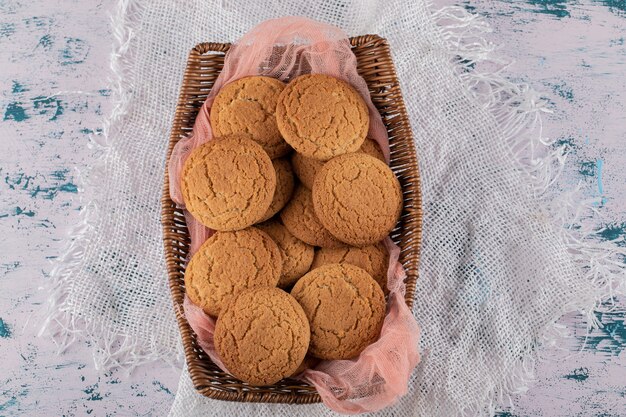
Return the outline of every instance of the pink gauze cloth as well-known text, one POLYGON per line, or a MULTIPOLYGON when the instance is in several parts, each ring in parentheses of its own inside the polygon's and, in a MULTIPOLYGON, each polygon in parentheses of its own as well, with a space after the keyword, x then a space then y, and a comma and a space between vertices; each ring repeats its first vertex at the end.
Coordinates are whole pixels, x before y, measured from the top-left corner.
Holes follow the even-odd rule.
MULTIPOLYGON (((344 80, 358 90, 368 106, 370 119, 369 136, 379 144, 387 161, 389 161, 389 142, 386 129, 378 112, 372 103, 366 83, 357 73, 357 63, 346 34, 337 27, 300 17, 284 17, 263 22, 254 28, 233 45, 225 56, 224 66, 197 117, 191 134, 177 142, 169 161, 171 199, 184 208, 184 203, 180 188, 180 176, 185 159, 193 149, 213 139, 209 118, 211 106, 216 96, 224 85, 246 76, 257 75, 269 76, 287 82, 298 75, 310 73, 322 73, 344 80)), ((407 392, 408 377, 419 362, 419 326, 404 300, 405 288, 404 282, 405 272, 398 260, 400 249, 388 237, 384 242, 390 255, 387 284, 389 291, 387 311, 379 339, 362 351, 358 357, 350 360, 323 361, 313 369, 308 369, 296 377, 314 385, 326 406, 339 413, 352 414, 377 411, 390 405, 407 392)), ((186 318, 197 336, 199 345, 220 368, 226 371, 214 348, 213 337, 215 321, 185 296, 183 307, 186 318)), ((190 257, 213 232, 199 223, 185 209, 185 215, 191 240, 190 257)))

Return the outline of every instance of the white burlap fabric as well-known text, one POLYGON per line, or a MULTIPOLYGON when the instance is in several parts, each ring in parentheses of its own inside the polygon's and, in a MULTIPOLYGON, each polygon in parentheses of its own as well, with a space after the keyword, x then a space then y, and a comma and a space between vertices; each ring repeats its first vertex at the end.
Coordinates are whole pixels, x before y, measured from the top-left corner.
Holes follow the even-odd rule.
MULTIPOLYGON (((412 377, 408 395, 380 416, 424 416, 489 415, 503 397, 523 387, 530 376, 538 345, 555 340, 552 323, 565 312, 577 309, 589 314, 603 295, 618 290, 625 272, 617 261, 620 251, 612 245, 595 243, 585 227, 577 227, 584 205, 572 193, 550 194, 548 187, 563 160, 562 153, 540 137, 538 118, 543 103, 528 89, 507 83, 485 65, 491 47, 479 36, 485 25, 455 8, 432 13, 425 1, 374 0, 249 2, 193 0, 157 0, 141 2, 123 0, 120 4, 113 25, 118 42, 114 56, 116 106, 99 147, 103 155, 85 177, 85 219, 77 228, 71 247, 54 272, 55 293, 48 325, 63 346, 79 335, 93 341, 97 366, 129 368, 149 360, 180 360, 179 338, 167 288, 159 221, 160 197, 168 136, 188 51, 200 41, 233 41, 262 20, 283 15, 302 15, 339 26, 351 35, 376 33, 388 38, 416 140, 422 179, 424 222, 422 256, 414 313, 422 329, 422 361, 412 377)), ((294 406, 218 402, 197 395, 184 371, 171 416, 313 416, 333 414, 322 405, 294 406)))

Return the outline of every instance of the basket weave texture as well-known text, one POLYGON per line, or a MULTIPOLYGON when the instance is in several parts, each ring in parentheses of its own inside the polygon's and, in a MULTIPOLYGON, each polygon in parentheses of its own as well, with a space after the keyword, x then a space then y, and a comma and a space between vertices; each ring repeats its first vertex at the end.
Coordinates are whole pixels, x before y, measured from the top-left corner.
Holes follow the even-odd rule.
MULTIPOLYGON (((352 50, 357 59, 357 69, 368 85, 372 101, 380 113, 389 135, 391 155, 390 165, 400 182, 403 193, 403 209, 399 223, 391 234, 392 240, 401 247, 400 260, 407 274, 405 299, 408 306, 412 306, 417 278, 422 226, 422 213, 418 164, 412 134, 388 45, 385 39, 374 34, 350 38, 352 50)), ((285 379, 271 386, 255 387, 241 381, 219 369, 197 344, 195 335, 184 316, 182 306, 185 291, 184 276, 190 241, 183 212, 170 198, 168 173, 166 167, 162 199, 162 220, 165 257, 170 289, 182 338, 188 369, 194 385, 198 392, 210 398, 232 401, 305 404, 320 402, 320 397, 314 387, 302 381, 285 379)), ((174 146, 179 140, 191 132, 196 116, 223 67, 225 55, 231 44, 215 43, 200 43, 190 52, 181 88, 172 128, 167 156, 168 160, 174 146)))

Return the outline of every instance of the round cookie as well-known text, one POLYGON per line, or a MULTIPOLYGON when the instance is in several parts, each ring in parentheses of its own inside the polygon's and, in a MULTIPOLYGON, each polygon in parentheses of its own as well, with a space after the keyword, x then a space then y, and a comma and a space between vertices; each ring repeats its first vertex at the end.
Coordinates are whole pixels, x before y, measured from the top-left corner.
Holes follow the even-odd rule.
POLYGON ((324 227, 339 240, 354 246, 366 246, 384 239, 396 225, 402 209, 402 194, 399 182, 389 167, 378 159, 362 153, 353 153, 339 156, 326 163, 316 176, 312 190, 315 213, 324 227))
POLYGON ((387 272, 389 264, 389 257, 388 252, 385 246, 382 242, 377 242, 376 244, 363 247, 344 246, 336 248, 321 248, 317 250, 312 264, 311 269, 315 269, 324 265, 337 263, 342 264, 351 264, 363 269, 375 279, 381 287, 385 293, 388 293, 387 285, 387 272))
POLYGON ((259 143, 272 159, 282 156, 289 152, 290 148, 281 135, 277 127, 275 114, 278 97, 285 87, 284 83, 276 79, 262 76, 249 76, 230 83, 223 87, 213 102, 210 113, 210 121, 214 136, 219 137, 236 134, 243 135, 259 143))
POLYGON ((260 221, 264 221, 272 217, 280 211, 285 206, 292 196, 295 184, 293 172, 290 162, 284 158, 272 160, 272 162, 276 173, 276 179, 277 183, 273 199, 266 213, 260 221))
POLYGON ((328 160, 335 156, 358 150, 365 139, 369 126, 368 108, 359 93, 348 84, 336 78, 321 74, 307 74, 296 78, 288 84, 278 98, 276 110, 276 119, 278 128, 285 140, 298 152, 308 157, 323 160, 328 160))
POLYGON ((302 184, 309 189, 311 189, 313 185, 315 176, 325 163, 325 161, 319 160, 313 158, 307 157, 302 154, 295 152, 291 157, 291 162, 296 175, 302 184))
MULTIPOLYGON (((295 173, 303 185, 310 189, 313 187, 314 180, 315 176, 320 169, 324 165, 325 161, 310 158, 296 152, 292 155, 291 160, 295 173)), ((383 154, 378 144, 374 140, 367 138, 357 152, 365 153, 378 159, 385 162, 383 154)))
POLYGON ((205 242, 191 259, 185 273, 185 286, 186 292, 192 302, 200 307, 208 314, 212 316, 219 316, 232 297, 242 290, 248 288, 274 286, 278 283, 282 269, 282 255, 276 243, 265 232, 253 227, 243 230, 231 232, 217 232, 205 242))
POLYGON ((242 229, 253 224, 264 216, 271 204, 276 186, 276 173, 268 155, 257 143, 239 136, 213 140, 193 150, 183 165, 181 184, 183 198, 187 209, 200 223, 214 230, 229 231, 242 229))
POLYGON ((296 190, 291 200, 281 212, 280 216, 283 223, 292 235, 310 245, 324 247, 333 247, 342 246, 341 242, 331 235, 331 233, 322 226, 314 211, 312 199, 311 191, 300 185, 296 190))
POLYGON ((314 247, 300 240, 291 234, 285 226, 275 219, 258 225, 258 228, 266 232, 276 243, 282 252, 283 264, 282 273, 278 282, 278 286, 282 288, 289 286, 295 282, 309 271, 314 258, 314 247))
POLYGON ((236 377, 252 385, 269 385, 294 374, 304 359, 310 342, 310 330, 307 318, 302 308, 292 296, 277 288, 265 288, 248 289, 237 295, 217 320, 214 337, 216 351, 227 369, 236 377))
POLYGON ((358 152, 364 153, 373 157, 381 161, 386 163, 383 153, 380 147, 376 141, 372 139, 367 138, 361 147, 358 152))
POLYGON ((321 359, 349 359, 355 357, 367 346, 376 340, 379 336, 385 314, 386 305, 383 292, 374 279, 365 270, 349 264, 329 264, 313 270, 300 279, 290 292, 302 307, 309 321, 311 329, 311 341, 309 353, 321 359))

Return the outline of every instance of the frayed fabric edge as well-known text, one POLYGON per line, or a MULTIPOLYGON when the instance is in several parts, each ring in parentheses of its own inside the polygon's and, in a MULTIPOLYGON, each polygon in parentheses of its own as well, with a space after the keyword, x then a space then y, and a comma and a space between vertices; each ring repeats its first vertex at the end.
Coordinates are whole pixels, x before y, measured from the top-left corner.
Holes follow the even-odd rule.
POLYGON ((604 305, 608 303, 610 309, 615 308, 615 298, 626 293, 626 249, 611 241, 600 241, 601 230, 582 225, 583 218, 602 216, 597 207, 602 198, 585 198, 581 182, 572 190, 556 193, 552 187, 562 172, 567 158, 566 148, 543 136, 541 115, 551 112, 542 96, 526 84, 517 84, 506 79, 502 73, 510 63, 495 57, 496 46, 486 39, 485 34, 491 32, 491 27, 480 16, 472 14, 461 7, 451 6, 436 10, 428 4, 441 41, 455 63, 458 77, 478 104, 494 117, 502 133, 511 161, 527 180, 529 193, 541 204, 544 216, 552 222, 562 242, 581 271, 581 275, 592 287, 595 294, 584 299, 570 300, 542 331, 540 336, 516 365, 504 372, 508 375, 502 383, 494 387, 486 394, 487 404, 478 401, 464 410, 461 416, 494 416, 497 407, 505 405, 513 406, 512 396, 526 392, 535 379, 534 371, 537 363, 546 359, 537 347, 558 347, 561 341, 571 337, 569 329, 557 321, 567 313, 578 312, 585 318, 588 333, 602 325, 594 313, 605 310, 604 305), (477 64, 486 64, 488 69, 476 69, 477 64))
POLYGON ((105 167, 112 151, 112 139, 118 132, 121 118, 125 115, 132 95, 134 75, 132 71, 134 59, 133 38, 144 8, 143 0, 119 0, 111 14, 111 25, 114 41, 111 56, 111 66, 112 76, 110 80, 113 107, 110 116, 104 120, 102 135, 91 135, 88 146, 96 152, 98 157, 87 173, 77 172, 76 180, 79 185, 83 207, 79 215, 79 220, 68 234, 68 243, 55 263, 44 289, 49 292, 48 305, 43 324, 37 336, 49 336, 56 345, 59 354, 68 349, 74 342, 84 340, 98 340, 92 348, 95 368, 101 371, 112 369, 120 369, 129 374, 137 367, 156 360, 167 362, 176 367, 182 362, 182 348, 171 349, 154 342, 140 340, 137 336, 120 334, 112 331, 105 326, 82 319, 67 301, 68 297, 72 290, 72 277, 83 268, 84 255, 90 243, 90 237, 97 224, 100 213, 98 198, 94 190, 105 181, 105 167))
MULTIPOLYGON (((469 13, 462 8, 452 6, 433 12, 433 20, 438 24, 440 38, 452 57, 461 57, 457 61, 458 76, 481 105, 493 115, 502 131, 512 159, 528 179, 529 191, 539 200, 543 200, 553 222, 561 226, 559 230, 563 243, 570 249, 572 256, 596 291, 593 304, 572 303, 564 307, 562 314, 578 310, 586 317, 589 330, 601 326, 595 315, 604 302, 626 292, 626 270, 623 263, 626 251, 612 242, 602 242, 597 237, 602 230, 588 230, 576 227, 581 219, 589 214, 600 215, 597 206, 600 198, 583 198, 582 186, 551 199, 550 189, 563 169, 567 156, 564 147, 554 147, 554 143, 541 135, 541 113, 549 112, 545 101, 527 85, 509 82, 501 73, 507 64, 491 56, 496 49, 483 35, 491 30, 481 17, 469 13), (466 71, 480 62, 490 62, 500 68, 490 71, 466 71)), ((78 339, 97 339, 106 343, 94 347, 94 360, 97 369, 121 368, 129 372, 137 366, 153 361, 182 356, 181 350, 173 352, 160 346, 147 346, 134 336, 113 334, 101 326, 87 323, 75 314, 65 302, 71 288, 71 276, 79 268, 98 215, 98 206, 95 196, 83 195, 84 206, 78 223, 69 234, 70 242, 56 262, 49 281, 50 300, 48 313, 39 335, 51 335, 61 353, 78 339)), ((133 55, 132 40, 143 9, 142 0, 120 0, 112 16, 112 26, 115 44, 111 59, 113 111, 105 123, 102 135, 92 137, 90 145, 101 153, 101 157, 87 175, 78 174, 78 180, 83 192, 89 193, 92 185, 103 176, 104 166, 111 148, 110 138, 115 135, 119 120, 126 112, 132 90, 133 77, 132 70, 133 55)), ((493 414, 497 405, 509 401, 511 395, 525 391, 534 378, 533 371, 537 360, 541 359, 537 350, 527 353, 515 368, 507 371, 510 376, 489 394, 491 401, 487 408, 478 405, 465 411, 463 415, 493 414)), ((567 329, 557 323, 559 315, 547 326, 538 345, 557 345, 557 341, 567 336, 567 329)))

